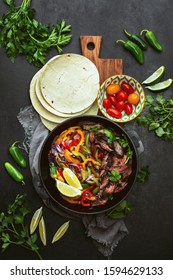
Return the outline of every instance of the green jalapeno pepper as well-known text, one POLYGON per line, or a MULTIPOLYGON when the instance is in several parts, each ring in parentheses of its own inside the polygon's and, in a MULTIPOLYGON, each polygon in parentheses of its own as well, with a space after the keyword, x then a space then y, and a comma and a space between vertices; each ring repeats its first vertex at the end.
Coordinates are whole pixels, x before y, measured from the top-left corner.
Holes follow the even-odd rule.
POLYGON ((19 183, 22 183, 22 185, 25 185, 24 178, 22 174, 10 163, 9 162, 5 162, 5 164, 4 165, 6 170, 13 180, 14 180, 19 183))
POLYGON ((17 163, 22 167, 26 167, 26 165, 27 165, 25 160, 22 155, 19 149, 16 145, 16 143, 20 142, 18 141, 17 141, 13 143, 9 149, 9 151, 12 157, 16 163, 17 163))
POLYGON ((157 39, 156 36, 153 31, 150 31, 145 29, 140 32, 140 36, 142 36, 142 35, 145 31, 145 37, 147 41, 150 45, 152 47, 156 50, 160 52, 164 49, 162 47, 161 45, 157 39))
POLYGON ((137 44, 142 50, 147 50, 148 46, 144 40, 139 36, 135 34, 132 34, 128 33, 125 29, 124 32, 130 40, 137 44))
POLYGON ((135 43, 129 40, 125 41, 121 40, 117 40, 116 43, 120 42, 123 43, 123 44, 125 48, 126 49, 132 53, 135 58, 138 62, 138 63, 143 64, 144 62, 144 54, 141 48, 135 43))

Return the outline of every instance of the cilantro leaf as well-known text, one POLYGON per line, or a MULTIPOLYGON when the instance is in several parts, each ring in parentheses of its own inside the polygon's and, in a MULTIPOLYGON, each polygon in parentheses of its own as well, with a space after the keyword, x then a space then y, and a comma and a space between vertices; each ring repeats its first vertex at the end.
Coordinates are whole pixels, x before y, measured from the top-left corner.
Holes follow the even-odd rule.
POLYGON ((126 201, 128 200, 125 200, 123 201, 115 207, 109 212, 108 213, 107 215, 111 218, 116 219, 120 219, 126 217, 132 210, 132 206, 130 206, 128 202, 126 201))
POLYGON ((137 118, 137 122, 139 126, 143 126, 147 128, 148 128, 149 131, 153 131, 157 137, 161 138, 161 139, 169 141, 173 143, 173 98, 167 99, 160 95, 157 95, 154 99, 151 95, 147 95, 146 102, 146 109, 144 113, 137 118))
POLYGON ((150 174, 149 166, 147 165, 139 169, 136 180, 138 183, 146 183, 144 182, 148 181, 150 174))
POLYGON ((11 0, 6 0, 4 1, 9 7, 9 11, 0 18, 0 25, 2 29, 0 33, 0 47, 4 48, 8 57, 9 57, 12 62, 14 62, 18 54, 25 56, 27 61, 35 66, 39 67, 45 64, 46 55, 48 50, 51 48, 55 48, 58 53, 62 53, 63 49, 61 49, 71 41, 72 35, 68 34, 71 30, 71 25, 66 25, 65 20, 59 21, 54 25, 52 26, 40 23, 34 18, 36 11, 30 7, 31 3, 31 0, 23 0, 20 6, 15 6, 15 1, 11 0))
POLYGON ((17 195, 14 202, 13 203, 8 205, 6 214, 3 212, 0 213, 0 237, 2 252, 8 248, 10 244, 14 244, 26 248, 26 249, 34 251, 41 260, 41 257, 39 253, 39 249, 36 243, 37 239, 37 234, 31 235, 29 235, 29 231, 28 228, 25 223, 25 217, 30 211, 30 209, 26 200, 26 195, 17 195))
POLYGON ((116 182, 120 180, 121 179, 121 175, 119 171, 113 170, 110 172, 108 172, 109 180, 112 182, 116 182))

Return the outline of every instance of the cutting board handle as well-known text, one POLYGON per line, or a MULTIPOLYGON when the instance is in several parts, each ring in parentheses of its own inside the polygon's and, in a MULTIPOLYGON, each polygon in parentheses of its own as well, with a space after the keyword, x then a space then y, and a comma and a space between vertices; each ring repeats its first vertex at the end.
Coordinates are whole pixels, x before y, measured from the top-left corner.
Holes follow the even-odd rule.
POLYGON ((81 46, 82 54, 89 59, 97 66, 99 56, 100 52, 101 43, 102 39, 102 36, 80 36, 80 40, 81 46))

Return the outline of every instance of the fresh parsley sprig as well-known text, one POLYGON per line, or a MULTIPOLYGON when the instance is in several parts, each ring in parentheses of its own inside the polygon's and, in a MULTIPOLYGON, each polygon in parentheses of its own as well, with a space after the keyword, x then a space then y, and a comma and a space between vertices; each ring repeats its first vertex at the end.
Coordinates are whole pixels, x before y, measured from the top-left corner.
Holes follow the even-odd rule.
POLYGON ((1 29, 0 36, 0 47, 4 48, 8 57, 14 62, 17 55, 21 54, 25 55, 28 62, 35 65, 39 67, 45 64, 46 55, 48 49, 52 48, 56 48, 58 53, 62 53, 62 48, 66 45, 71 41, 72 35, 68 34, 71 30, 71 25, 66 25, 65 20, 59 21, 54 25, 51 26, 40 23, 34 19, 35 10, 30 8, 31 0, 23 0, 20 6, 15 6, 15 0, 3 0, 9 7, 9 11, 0 18, 0 25, 1 29))
POLYGON ((147 95, 146 98, 146 114, 142 115, 137 118, 137 121, 138 125, 146 127, 150 131, 154 131, 156 135, 157 136, 172 143, 173 143, 173 99, 166 99, 161 95, 157 95, 154 99, 151 95, 147 95))
POLYGON ((121 219, 125 217, 133 210, 132 206, 130 206, 127 200, 124 200, 110 211, 106 214, 111 218, 116 219, 121 219))
POLYGON ((133 153, 133 152, 130 147, 129 142, 127 138, 123 133, 121 136, 121 137, 116 135, 111 129, 109 129, 105 128, 104 131, 105 136, 108 138, 108 143, 110 144, 115 141, 119 141, 118 142, 121 146, 121 147, 126 149, 126 153, 128 158, 129 159, 127 160, 132 159, 133 153))
POLYGON ((29 230, 25 223, 25 219, 26 215, 30 212, 30 209, 26 200, 26 195, 20 195, 18 194, 15 199, 14 203, 8 205, 6 214, 3 212, 0 213, 0 240, 2 244, 1 246, 2 248, 2 252, 6 250, 10 245, 11 244, 19 246, 21 246, 26 249, 30 250, 37 254, 40 260, 42 258, 39 252, 39 249, 36 242, 37 242, 37 234, 35 233, 31 235, 29 234, 29 230))
POLYGON ((109 172, 108 171, 109 180, 112 182, 117 182, 121 179, 121 175, 119 171, 113 170, 109 172))
POLYGON ((148 181, 149 179, 150 174, 150 170, 148 165, 144 165, 146 166, 141 167, 138 172, 137 175, 136 181, 139 183, 144 183, 148 181))

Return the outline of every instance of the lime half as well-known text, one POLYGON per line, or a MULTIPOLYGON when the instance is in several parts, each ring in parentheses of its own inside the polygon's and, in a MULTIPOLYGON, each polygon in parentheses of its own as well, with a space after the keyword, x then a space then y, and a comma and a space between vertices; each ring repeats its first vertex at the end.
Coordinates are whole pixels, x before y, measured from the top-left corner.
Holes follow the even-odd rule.
POLYGON ((68 197, 72 197, 81 196, 82 192, 78 188, 71 186, 56 179, 55 178, 56 182, 56 186, 60 193, 68 197))
POLYGON ((154 92, 161 91, 168 89, 171 85, 173 81, 172 79, 169 79, 167 80, 156 84, 149 86, 144 87, 154 92))
POLYGON ((161 67, 157 69, 154 73, 141 83, 143 84, 150 85, 156 83, 158 83, 161 79, 162 78, 165 71, 165 68, 166 67, 162 66, 161 67))
POLYGON ((63 173, 63 175, 67 183, 72 186, 81 190, 83 189, 80 183, 80 182, 77 177, 71 170, 71 169, 68 168, 64 168, 63 173))

